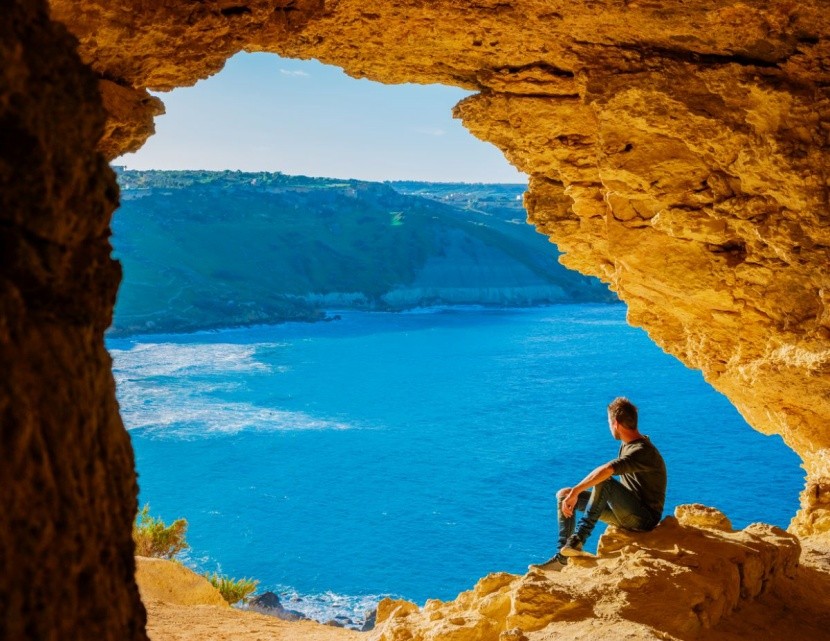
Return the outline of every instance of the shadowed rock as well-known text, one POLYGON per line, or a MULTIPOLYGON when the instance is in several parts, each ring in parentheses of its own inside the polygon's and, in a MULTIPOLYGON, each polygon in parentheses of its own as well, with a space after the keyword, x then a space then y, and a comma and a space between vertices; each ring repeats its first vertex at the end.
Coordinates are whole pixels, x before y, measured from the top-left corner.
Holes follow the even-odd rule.
POLYGON ((283 620, 292 621, 306 620, 309 618, 298 611, 287 609, 281 604, 278 596, 274 593, 269 591, 257 596, 248 602, 248 609, 264 614, 277 617, 283 620))

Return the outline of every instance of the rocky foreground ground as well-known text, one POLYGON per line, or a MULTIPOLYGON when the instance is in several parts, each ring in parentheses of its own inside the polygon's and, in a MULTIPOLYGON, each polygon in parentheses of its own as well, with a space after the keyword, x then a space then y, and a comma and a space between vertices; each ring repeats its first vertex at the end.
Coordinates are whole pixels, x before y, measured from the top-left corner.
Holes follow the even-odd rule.
POLYGON ((377 629, 365 634, 309 622, 292 622, 228 607, 207 582, 174 563, 139 558, 138 581, 148 613, 148 632, 153 641, 239 640, 331 641, 364 639, 368 641, 514 641, 593 640, 736 641, 744 639, 830 639, 830 616, 823 599, 830 589, 830 545, 825 541, 800 539, 774 526, 755 524, 734 532, 727 518, 716 510, 697 505, 680 507, 651 533, 629 534, 610 527, 601 539, 597 558, 578 559, 561 572, 532 569, 523 576, 501 573, 490 574, 451 602, 429 601, 422 607, 403 601, 383 600, 378 609, 377 629))
POLYGON ((152 641, 337 641, 354 640, 367 637, 355 631, 323 625, 312 621, 284 621, 278 618, 230 607, 215 588, 203 577, 172 561, 137 557, 137 580, 148 615, 147 631, 152 641))

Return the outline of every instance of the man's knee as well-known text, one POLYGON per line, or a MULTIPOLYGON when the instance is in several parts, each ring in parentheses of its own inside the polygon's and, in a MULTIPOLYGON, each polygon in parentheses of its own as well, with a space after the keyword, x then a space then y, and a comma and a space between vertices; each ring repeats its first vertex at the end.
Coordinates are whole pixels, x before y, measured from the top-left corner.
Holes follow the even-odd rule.
POLYGON ((571 490, 571 488, 561 488, 556 494, 557 501, 560 502, 565 499, 565 498, 571 490))

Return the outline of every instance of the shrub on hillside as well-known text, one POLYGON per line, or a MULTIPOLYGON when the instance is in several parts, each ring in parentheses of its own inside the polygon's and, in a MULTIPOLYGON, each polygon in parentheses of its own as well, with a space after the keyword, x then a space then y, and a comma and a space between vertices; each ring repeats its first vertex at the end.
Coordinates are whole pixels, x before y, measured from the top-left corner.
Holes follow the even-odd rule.
POLYGON ((145 504, 139 513, 134 524, 133 533, 137 555, 168 559, 172 559, 175 555, 189 547, 185 540, 185 536, 188 525, 186 519, 178 519, 168 526, 162 519, 151 516, 149 512, 150 504, 145 504))
POLYGON ((214 573, 205 575, 213 586, 217 588, 222 596, 228 603, 232 605, 240 601, 245 603, 256 589, 260 581, 249 579, 235 579, 214 573))

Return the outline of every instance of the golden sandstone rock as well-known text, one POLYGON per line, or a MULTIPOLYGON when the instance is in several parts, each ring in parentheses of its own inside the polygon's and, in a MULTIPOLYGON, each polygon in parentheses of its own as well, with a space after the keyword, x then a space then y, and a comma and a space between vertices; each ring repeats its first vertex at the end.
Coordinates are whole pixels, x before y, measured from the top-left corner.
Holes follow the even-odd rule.
POLYGON ((720 511, 714 508, 699 504, 687 504, 677 506, 674 513, 679 523, 683 525, 720 530, 728 532, 732 532, 732 525, 727 516, 720 511))
POLYGON ((206 578, 195 573, 177 562, 158 558, 136 557, 136 579, 142 600, 146 604, 152 601, 158 601, 178 605, 207 605, 221 607, 230 607, 220 593, 206 578))
POLYGON ((830 581, 830 564, 826 549, 809 549, 799 565, 801 549, 797 537, 772 526, 756 524, 736 533, 726 526, 727 518, 717 510, 701 505, 678 506, 677 517, 668 517, 651 533, 630 533, 611 527, 601 536, 597 558, 575 559, 561 572, 533 569, 524 576, 498 572, 482 578, 473 589, 448 602, 429 600, 421 609, 414 603, 386 598, 378 605, 376 629, 367 635, 308 622, 290 623, 217 605, 205 580, 173 562, 139 558, 137 580, 148 611, 148 627, 154 641, 197 641, 208 636, 215 641, 233 641, 262 638, 291 641, 345 641, 361 637, 370 641, 532 641, 560 639, 581 640, 744 641, 748 639, 825 639, 830 619, 824 593, 830 581))
POLYGON ((153 641, 236 641, 244 639, 266 639, 274 641, 356 641, 362 636, 356 631, 336 628, 311 621, 289 622, 273 617, 229 607, 217 589, 212 586, 206 578, 195 573, 176 562, 156 558, 136 557, 136 578, 143 602, 148 612, 148 632, 153 641))
POLYGON ((716 510, 697 505, 678 507, 680 518, 668 517, 651 533, 632 533, 610 527, 601 538, 597 559, 573 559, 562 572, 533 570, 523 577, 503 573, 486 576, 472 590, 447 603, 430 601, 420 611, 414 606, 379 609, 376 637, 379 641, 502 641, 523 638, 664 639, 731 638, 715 634, 713 628, 738 610, 768 610, 770 621, 791 607, 799 611, 797 617, 786 616, 786 623, 767 621, 777 632, 788 636, 770 638, 822 638, 821 625, 829 621, 822 598, 806 598, 793 587, 798 584, 800 546, 797 537, 771 525, 756 524, 737 532, 723 530, 725 517, 716 510))
POLYGON ((109 219, 117 203, 117 185, 96 148, 111 158, 142 143, 162 106, 145 91, 187 85, 218 71, 236 51, 267 51, 336 64, 352 75, 387 82, 446 83, 478 91, 454 112, 474 135, 495 145, 531 178, 526 200, 530 221, 563 249, 565 265, 604 278, 628 305, 628 319, 728 396, 755 429, 780 436, 803 458, 807 479, 799 513, 789 529, 803 540, 802 564, 790 580, 796 546, 787 534, 761 525, 736 533, 672 521, 589 568, 575 565, 560 574, 487 581, 467 596, 469 606, 436 603, 386 619, 381 632, 403 639, 541 639, 662 638, 828 638, 826 598, 830 531, 830 135, 830 15, 826 0, 596 0, 577 2, 558 0, 208 0, 181 3, 162 0, 7 0, 0 26, 0 414, 0 515, 0 639, 80 639, 145 641, 144 614, 134 582, 131 531, 137 491, 129 440, 121 425, 103 333, 110 321, 120 271, 110 256, 109 219), (556 629, 522 630, 552 616, 556 629), (664 540, 665 533, 689 539, 683 544, 664 540), (423 632, 429 616, 435 632, 423 632))
POLYGON ((474 3, 366 0, 258 0, 188 3, 51 0, 52 12, 80 39, 80 54, 101 77, 120 86, 117 107, 112 86, 104 92, 111 120, 101 146, 111 157, 140 143, 160 107, 144 91, 188 85, 219 70, 227 57, 240 50, 267 51, 339 65, 352 75, 386 82, 445 83, 480 91, 459 105, 455 113, 473 134, 500 147, 511 162, 531 177, 526 200, 530 221, 563 249, 565 265, 605 280, 629 306, 629 323, 644 327, 655 342, 688 365, 702 370, 709 383, 728 396, 755 429, 782 437, 803 458, 808 476, 799 517, 792 527, 802 535, 830 531, 826 494, 830 487, 830 359, 830 177, 830 15, 823 0, 750 3, 715 0, 680 2, 565 2, 561 0, 482 0, 474 3))

